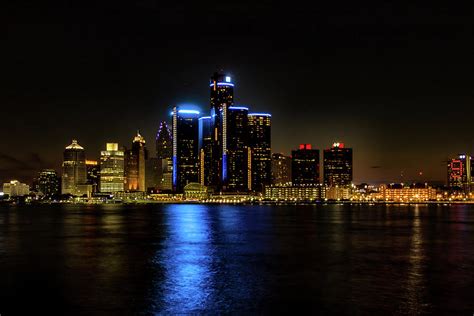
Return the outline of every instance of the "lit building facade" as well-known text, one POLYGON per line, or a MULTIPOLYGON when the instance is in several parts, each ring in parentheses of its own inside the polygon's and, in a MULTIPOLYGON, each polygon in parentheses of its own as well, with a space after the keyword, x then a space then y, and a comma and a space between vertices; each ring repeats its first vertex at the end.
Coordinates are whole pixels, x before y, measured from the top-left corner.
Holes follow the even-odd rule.
POLYGON ((198 142, 199 162, 199 182, 201 185, 208 186, 212 183, 211 173, 212 163, 212 147, 211 124, 211 117, 209 116, 199 117, 199 138, 198 142))
POLYGON ((351 197, 351 188, 347 186, 331 186, 326 188, 326 198, 329 200, 349 200, 351 197))
POLYGON ((250 160, 248 165, 249 177, 248 182, 250 190, 257 192, 263 192, 264 187, 271 184, 271 169, 272 165, 271 146, 271 115, 266 113, 248 113, 248 123, 249 137, 248 142, 250 150, 250 160))
POLYGON ((298 149, 292 151, 292 184, 296 186, 305 185, 305 186, 312 185, 316 185, 320 183, 320 179, 319 150, 313 149, 310 144, 301 144, 298 149))
POLYGON ((146 173, 146 159, 148 158, 148 154, 143 136, 138 132, 137 133, 133 140, 131 149, 125 151, 125 190, 132 191, 146 191, 145 175, 146 173))
POLYGON ((29 194, 30 193, 30 189, 28 185, 24 183, 22 183, 16 180, 13 180, 8 183, 4 183, 3 186, 3 193, 11 197, 24 196, 29 194))
POLYGON ((86 157, 84 148, 78 144, 77 140, 73 140, 71 144, 65 148, 63 156, 61 190, 61 194, 83 195, 83 188, 87 181, 86 157))
POLYGON ((353 157, 352 148, 345 148, 343 143, 335 142, 337 143, 333 143, 332 147, 324 150, 323 155, 323 168, 324 184, 328 186, 346 186, 351 185, 353 177, 353 157))
POLYGON ((106 150, 101 151, 100 162, 100 192, 107 193, 113 193, 121 191, 124 191, 124 151, 119 149, 118 143, 106 143, 106 150))
POLYGON ((173 147, 171 130, 169 129, 168 124, 164 121, 162 121, 158 130, 156 138, 156 156, 158 160, 159 169, 158 172, 159 182, 158 189, 161 191, 172 191, 172 153, 173 147))
POLYGON ((265 187, 265 193, 264 195, 266 199, 277 200, 292 201, 290 200, 311 201, 315 200, 317 201, 324 200, 326 196, 326 189, 324 185, 299 186, 285 185, 273 185, 265 187))
POLYGON ((199 111, 180 109, 174 106, 172 113, 172 130, 173 148, 172 152, 173 170, 173 175, 172 179, 173 185, 173 190, 176 192, 183 192, 184 187, 188 184, 193 182, 198 184, 199 180, 199 165, 198 142, 199 135, 198 127, 199 111))
POLYGON ((210 80, 210 112, 211 120, 210 124, 211 132, 211 168, 210 172, 211 186, 221 189, 225 185, 227 173, 226 166, 227 132, 228 125, 227 118, 227 112, 229 107, 233 105, 234 101, 234 84, 230 76, 220 73, 214 73, 210 80))
POLYGON ((380 188, 380 196, 383 200, 387 201, 408 202, 418 202, 423 201, 436 200, 437 196, 436 189, 430 187, 426 184, 414 184, 410 186, 406 186, 403 184, 392 184, 388 185, 382 185, 380 188))
POLYGON ((60 179, 56 171, 52 169, 45 169, 39 172, 38 181, 38 187, 39 193, 43 195, 44 197, 49 198, 58 195, 60 192, 60 179))
POLYGON ((248 107, 232 106, 227 109, 227 123, 228 121, 226 132, 227 143, 224 158, 223 179, 225 191, 236 192, 244 192, 248 191, 248 166, 249 124, 248 107))
POLYGON ((273 153, 272 156, 272 185, 287 185, 291 184, 292 179, 291 178, 291 157, 283 155, 282 153, 273 153))
POLYGON ((471 169, 472 157, 465 154, 459 154, 457 158, 451 159, 448 161, 447 170, 448 185, 450 188, 462 190, 466 192, 466 193, 471 191, 472 183, 472 167, 471 169))

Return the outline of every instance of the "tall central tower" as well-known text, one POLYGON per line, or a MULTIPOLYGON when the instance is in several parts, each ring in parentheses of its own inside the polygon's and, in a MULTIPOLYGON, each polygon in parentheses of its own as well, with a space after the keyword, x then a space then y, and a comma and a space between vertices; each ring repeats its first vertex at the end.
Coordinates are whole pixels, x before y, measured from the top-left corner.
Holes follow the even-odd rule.
POLYGON ((234 84, 232 81, 230 76, 220 73, 214 73, 210 80, 210 101, 211 123, 211 148, 212 166, 210 172, 211 185, 216 187, 221 188, 227 179, 227 139, 228 117, 228 109, 234 102, 234 84))

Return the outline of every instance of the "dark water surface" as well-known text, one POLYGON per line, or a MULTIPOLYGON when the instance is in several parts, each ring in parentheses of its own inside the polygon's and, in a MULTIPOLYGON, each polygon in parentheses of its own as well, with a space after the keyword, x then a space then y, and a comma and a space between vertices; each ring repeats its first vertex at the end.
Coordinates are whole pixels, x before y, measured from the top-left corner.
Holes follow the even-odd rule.
POLYGON ((360 206, 338 205, 314 206, 219 206, 183 205, 32 206, 0 208, 0 312, 2 316, 14 314, 141 314, 290 313, 303 308, 308 312, 323 314, 457 314, 472 315, 474 311, 474 206, 360 206))

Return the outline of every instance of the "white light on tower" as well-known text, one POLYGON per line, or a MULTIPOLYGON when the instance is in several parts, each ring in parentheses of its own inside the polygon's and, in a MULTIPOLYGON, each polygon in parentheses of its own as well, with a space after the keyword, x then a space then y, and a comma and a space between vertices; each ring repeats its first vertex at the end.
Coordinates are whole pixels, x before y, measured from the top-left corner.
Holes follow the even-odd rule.
POLYGON ((231 77, 230 76, 226 76, 225 79, 225 81, 230 83, 231 81, 231 77))

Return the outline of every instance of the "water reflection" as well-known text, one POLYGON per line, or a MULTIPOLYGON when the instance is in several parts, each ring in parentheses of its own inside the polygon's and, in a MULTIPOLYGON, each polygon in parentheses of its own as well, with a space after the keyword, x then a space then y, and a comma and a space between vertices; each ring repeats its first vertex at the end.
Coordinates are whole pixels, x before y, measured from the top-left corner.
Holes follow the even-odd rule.
POLYGON ((192 313, 204 310, 209 302, 212 302, 214 293, 213 288, 214 277, 212 269, 212 265, 214 254, 210 226, 210 219, 206 207, 201 205, 170 205, 166 210, 165 224, 169 233, 164 242, 164 249, 157 254, 156 263, 164 268, 164 279, 162 284, 158 284, 158 304, 160 312, 173 313, 192 313))
POLYGON ((423 234, 421 222, 421 214, 419 205, 415 205, 413 211, 412 228, 409 252, 409 267, 407 273, 407 277, 406 281, 404 299, 402 303, 400 312, 404 314, 417 315, 427 313, 429 306, 424 302, 425 290, 426 292, 425 283, 424 269, 425 267, 425 251, 423 245, 423 234))
POLYGON ((172 314, 271 314, 294 313, 295 307, 315 313, 355 315, 386 314, 470 314, 474 309, 474 294, 471 275, 474 268, 474 207, 400 206, 280 206, 141 205, 87 206, 53 206, 0 209, 0 313, 32 315, 30 309, 51 314, 105 314, 148 315, 153 313, 172 314), (18 304, 19 299, 29 304, 18 304))

